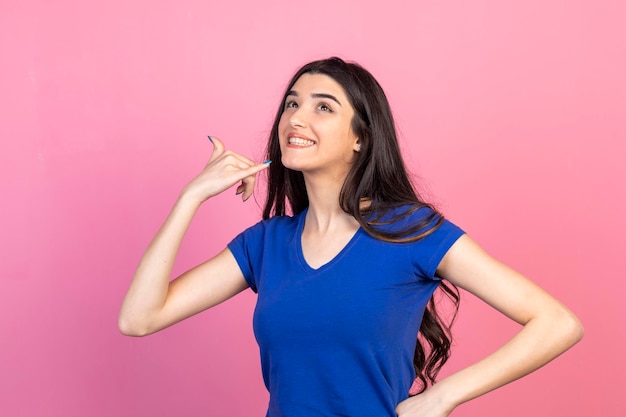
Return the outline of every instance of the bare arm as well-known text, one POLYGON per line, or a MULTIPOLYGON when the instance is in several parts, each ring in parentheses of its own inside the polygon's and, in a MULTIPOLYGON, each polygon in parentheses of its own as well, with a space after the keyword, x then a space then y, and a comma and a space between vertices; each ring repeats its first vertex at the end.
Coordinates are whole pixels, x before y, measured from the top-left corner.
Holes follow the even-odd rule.
POLYGON ((523 325, 523 329, 504 345, 480 361, 445 378, 426 391, 399 404, 397 411, 399 417, 446 417, 456 407, 461 404, 517 379, 541 367, 567 350, 583 337, 582 326, 574 314, 553 297, 520 274, 490 256, 465 234, 456 242, 443 259, 438 269, 438 274, 458 286, 472 293, 513 320, 523 325))
POLYGON ((213 138, 215 149, 204 170, 186 186, 176 202, 171 212, 143 255, 121 307, 119 318, 119 329, 123 334, 139 336, 150 334, 221 302, 242 291, 247 285, 233 256, 228 249, 170 282, 172 268, 182 240, 194 215, 203 202, 240 182, 237 191, 241 193, 244 201, 248 199, 253 192, 255 176, 259 171, 266 168, 268 164, 257 164, 247 158, 229 151, 225 151, 222 143, 217 138, 213 138))

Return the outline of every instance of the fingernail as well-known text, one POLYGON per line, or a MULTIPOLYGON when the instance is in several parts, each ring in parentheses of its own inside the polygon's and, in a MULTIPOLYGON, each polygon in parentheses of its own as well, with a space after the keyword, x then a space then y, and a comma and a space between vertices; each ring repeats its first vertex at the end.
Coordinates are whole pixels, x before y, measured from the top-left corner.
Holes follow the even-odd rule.
POLYGON ((213 144, 213 141, 210 135, 208 137, 209 141, 213 144))
POLYGON ((237 190, 236 195, 239 195, 243 193, 245 191, 243 190, 242 191, 238 191, 237 190))
POLYGON ((267 160, 262 163, 264 164, 269 164, 273 161, 269 160, 267 160))

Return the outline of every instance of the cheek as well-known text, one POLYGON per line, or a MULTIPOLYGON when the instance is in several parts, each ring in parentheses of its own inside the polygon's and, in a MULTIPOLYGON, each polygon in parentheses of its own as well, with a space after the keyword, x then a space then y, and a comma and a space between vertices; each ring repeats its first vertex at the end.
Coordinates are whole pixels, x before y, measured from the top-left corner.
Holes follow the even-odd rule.
POLYGON ((278 129, 278 139, 281 152, 282 155, 283 151, 283 146, 285 145, 286 141, 286 129, 288 126, 288 119, 285 115, 284 112, 279 120, 278 129))
POLYGON ((284 130, 285 128, 288 123, 288 117, 284 114, 286 113, 282 113, 280 117, 278 126, 279 134, 281 134, 284 130))

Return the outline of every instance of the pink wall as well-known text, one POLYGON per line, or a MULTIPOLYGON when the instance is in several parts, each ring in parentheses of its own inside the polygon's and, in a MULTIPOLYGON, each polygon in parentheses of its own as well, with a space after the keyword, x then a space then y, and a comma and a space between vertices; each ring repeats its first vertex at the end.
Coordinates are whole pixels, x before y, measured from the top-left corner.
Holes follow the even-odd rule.
MULTIPOLYGON (((206 134, 221 136, 230 147, 258 158, 282 88, 293 71, 305 61, 335 54, 359 61, 373 72, 387 90, 398 121, 408 162, 444 211, 492 252, 546 287, 578 313, 586 327, 586 339, 565 356, 530 377, 457 409, 455 416, 616 416, 625 372, 624 237, 626 107, 624 7, 620 1, 401 1, 325 0, 307 3, 287 1, 85 1, 2 0, 0 7, 0 178, 2 196, 0 253, 3 289, 0 293, 0 410, 4 416, 261 416, 266 402, 250 320, 254 297, 249 292, 213 310, 144 340, 121 337, 116 328, 118 307, 142 251, 164 217, 181 187, 202 167, 210 151, 206 134)), ((194 222, 177 267, 178 273, 220 250, 235 233, 258 219, 260 209, 251 201, 245 206, 230 194, 209 202, 194 222)), ((447 373, 481 356, 512 334, 516 327, 467 296, 457 328, 458 342, 447 373)))

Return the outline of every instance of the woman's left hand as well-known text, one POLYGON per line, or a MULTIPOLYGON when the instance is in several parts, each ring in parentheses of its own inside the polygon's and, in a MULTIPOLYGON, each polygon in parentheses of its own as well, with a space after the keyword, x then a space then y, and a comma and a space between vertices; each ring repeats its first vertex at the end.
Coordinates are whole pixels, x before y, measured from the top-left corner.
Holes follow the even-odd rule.
POLYGON ((454 407, 446 403, 437 393, 436 385, 417 395, 411 397, 399 403, 396 408, 396 413, 398 417, 447 417, 453 411, 454 407))

